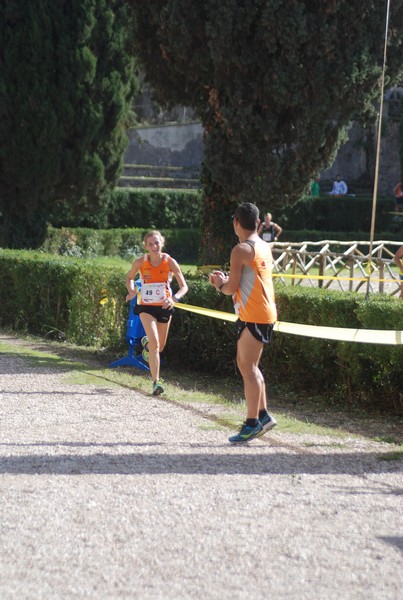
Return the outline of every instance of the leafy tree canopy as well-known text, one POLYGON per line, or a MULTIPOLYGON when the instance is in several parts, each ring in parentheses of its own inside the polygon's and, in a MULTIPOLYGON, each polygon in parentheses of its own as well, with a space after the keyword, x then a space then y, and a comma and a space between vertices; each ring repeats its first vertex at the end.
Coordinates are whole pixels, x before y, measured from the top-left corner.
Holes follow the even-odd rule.
MULTIPOLYGON (((323 0, 290 2, 283 0, 149 0, 145 3, 130 2, 136 17, 136 47, 149 79, 161 102, 171 105, 180 103, 192 106, 200 117, 206 131, 205 144, 204 185, 206 190, 204 259, 215 260, 223 251, 222 236, 230 232, 228 215, 239 200, 246 199, 262 204, 262 180, 264 184, 264 205, 273 207, 298 199, 315 173, 329 164, 345 134, 346 127, 354 115, 369 115, 379 95, 379 83, 382 70, 386 4, 377 0, 323 0)), ((395 80, 402 72, 403 1, 395 0, 392 4, 389 36, 387 81, 395 80)))
POLYGON ((0 208, 4 223, 4 245, 19 247, 34 247, 41 243, 46 227, 46 218, 56 201, 61 200, 79 206, 84 197, 95 205, 105 190, 114 185, 121 169, 122 156, 126 145, 125 126, 135 85, 133 50, 129 41, 127 5, 122 0, 5 0, 0 5, 0 208))

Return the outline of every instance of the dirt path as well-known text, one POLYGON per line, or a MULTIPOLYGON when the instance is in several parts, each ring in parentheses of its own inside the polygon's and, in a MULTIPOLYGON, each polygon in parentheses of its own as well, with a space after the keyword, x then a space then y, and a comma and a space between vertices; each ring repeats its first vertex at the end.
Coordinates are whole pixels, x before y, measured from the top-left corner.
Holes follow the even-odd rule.
POLYGON ((234 599, 313 600, 354 599, 399 600, 403 586, 402 462, 398 447, 351 436, 342 440, 316 436, 314 442, 278 430, 246 447, 231 447, 227 442, 228 431, 215 428, 207 414, 99 380, 99 385, 76 383, 74 365, 55 368, 48 360, 31 360, 22 342, 0 333, 0 378, 1 434, 0 489, 1 495, 0 594, 1 600, 108 599, 234 599), (18 351, 11 354, 3 349, 10 344, 18 351))

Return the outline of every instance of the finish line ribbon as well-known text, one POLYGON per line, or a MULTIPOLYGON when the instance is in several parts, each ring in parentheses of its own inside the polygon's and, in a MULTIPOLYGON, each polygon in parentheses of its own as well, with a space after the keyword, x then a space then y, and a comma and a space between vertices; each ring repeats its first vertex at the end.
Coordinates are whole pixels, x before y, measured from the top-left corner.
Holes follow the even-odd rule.
MULTIPOLYGON (((403 345, 403 331, 383 330, 374 330, 317 326, 277 321, 274 326, 274 331, 294 335, 339 341, 391 345, 403 345)), ((239 319, 236 314, 180 303, 175 303, 175 308, 178 308, 201 315, 228 321, 235 322, 239 319)))
POLYGON ((223 320, 235 322, 238 320, 238 316, 234 313, 229 313, 213 309, 209 309, 201 307, 185 304, 179 303, 175 303, 175 308, 179 308, 183 310, 210 317, 217 318, 223 320))

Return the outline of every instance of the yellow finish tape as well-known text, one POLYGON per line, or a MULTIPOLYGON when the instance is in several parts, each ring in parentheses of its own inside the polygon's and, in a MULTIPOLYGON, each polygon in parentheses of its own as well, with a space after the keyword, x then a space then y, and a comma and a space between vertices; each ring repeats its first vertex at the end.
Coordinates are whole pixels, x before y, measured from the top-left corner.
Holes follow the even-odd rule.
POLYGON ((372 330, 348 328, 341 328, 320 326, 316 326, 284 322, 279 322, 275 323, 274 330, 278 332, 317 338, 351 342, 391 345, 403 345, 403 331, 383 330, 372 330))
MULTIPOLYGON (((383 330, 373 330, 306 325, 302 324, 277 321, 274 326, 274 330, 283 333, 295 335, 340 341, 392 345, 403 345, 403 331, 383 330)), ((176 303, 175 307, 201 315, 229 321, 235 322, 239 319, 236 314, 190 305, 180 303, 176 303)))
POLYGON ((175 308, 179 308, 183 310, 193 312, 202 315, 220 319, 235 322, 238 320, 238 316, 233 313, 228 313, 221 311, 185 304, 179 303, 175 303, 175 308))

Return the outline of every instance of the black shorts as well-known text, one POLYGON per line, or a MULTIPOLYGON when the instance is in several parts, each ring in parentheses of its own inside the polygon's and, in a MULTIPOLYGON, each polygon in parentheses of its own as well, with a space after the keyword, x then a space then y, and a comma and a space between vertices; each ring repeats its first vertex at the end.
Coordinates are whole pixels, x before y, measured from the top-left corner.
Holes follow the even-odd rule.
POLYGON ((139 305, 134 306, 134 314, 140 315, 142 313, 146 313, 152 315, 158 322, 163 323, 167 323, 170 319, 174 311, 173 309, 165 309, 161 306, 139 305))
POLYGON ((237 322, 237 334, 238 340, 244 328, 247 328, 253 336, 253 337, 264 344, 270 343, 273 331, 274 323, 269 324, 265 323, 265 324, 246 322, 239 320, 237 322))

